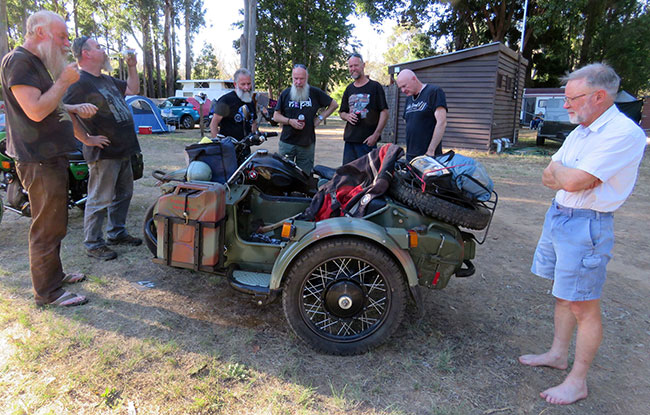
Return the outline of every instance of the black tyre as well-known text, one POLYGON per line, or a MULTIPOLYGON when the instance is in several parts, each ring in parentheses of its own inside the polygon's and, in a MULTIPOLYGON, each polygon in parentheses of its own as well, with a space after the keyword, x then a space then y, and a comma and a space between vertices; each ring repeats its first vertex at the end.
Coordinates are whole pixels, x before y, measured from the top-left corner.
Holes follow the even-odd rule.
POLYGON ((157 204, 157 200, 149 207, 145 215, 143 226, 143 239, 147 247, 154 257, 158 256, 157 255, 157 230, 156 225, 153 219, 154 211, 157 204))
POLYGON ((194 121, 192 117, 188 115, 185 115, 181 118, 180 123, 182 128, 188 129, 192 129, 194 126, 194 121))
POLYGON ((545 142, 545 137, 539 135, 539 132, 536 137, 536 146, 544 146, 545 142))
POLYGON ((369 242, 351 238, 326 241, 307 249, 289 269, 283 292, 283 308, 289 324, 296 335, 317 351, 337 355, 351 355, 363 353, 386 341, 400 325, 406 309, 406 290, 403 273, 398 264, 381 249, 369 242))
POLYGON ((422 192, 421 189, 413 187, 408 181, 395 177, 388 190, 390 196, 412 208, 421 210, 423 214, 446 222, 455 225, 478 230, 484 229, 488 224, 490 220, 491 214, 490 210, 484 207, 470 204, 463 205, 451 202, 426 192, 422 192))

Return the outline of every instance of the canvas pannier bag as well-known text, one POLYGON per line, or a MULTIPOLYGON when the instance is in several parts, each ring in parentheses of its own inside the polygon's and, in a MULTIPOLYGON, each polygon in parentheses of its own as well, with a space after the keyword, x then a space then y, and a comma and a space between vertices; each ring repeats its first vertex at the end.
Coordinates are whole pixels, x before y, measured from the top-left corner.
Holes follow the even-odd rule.
POLYGON ((188 164, 193 161, 197 160, 207 163, 210 167, 212 171, 212 176, 211 181, 221 183, 225 183, 238 167, 235 147, 231 140, 218 140, 211 143, 199 144, 193 144, 185 148, 188 164))

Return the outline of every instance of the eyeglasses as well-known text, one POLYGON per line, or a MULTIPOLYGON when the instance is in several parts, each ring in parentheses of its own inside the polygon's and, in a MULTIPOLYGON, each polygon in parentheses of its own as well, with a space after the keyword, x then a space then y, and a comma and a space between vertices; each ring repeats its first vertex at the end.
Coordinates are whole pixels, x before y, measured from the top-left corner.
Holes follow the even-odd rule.
POLYGON ((296 68, 305 69, 306 71, 307 67, 303 64, 298 63, 293 66, 293 69, 298 69, 296 68))
POLYGON ((593 93, 597 91, 593 91, 593 92, 583 94, 572 97, 564 97, 564 103, 569 104, 570 104, 575 100, 585 96, 593 94, 593 93))

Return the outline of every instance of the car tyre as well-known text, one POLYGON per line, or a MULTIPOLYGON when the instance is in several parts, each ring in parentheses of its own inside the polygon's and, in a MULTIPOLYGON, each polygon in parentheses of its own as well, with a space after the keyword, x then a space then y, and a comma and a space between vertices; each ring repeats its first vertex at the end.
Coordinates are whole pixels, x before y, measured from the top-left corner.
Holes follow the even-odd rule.
POLYGON ((283 292, 283 309, 289 325, 296 335, 316 351, 336 355, 353 355, 363 353, 383 343, 396 331, 404 317, 407 299, 404 274, 396 261, 381 248, 367 241, 351 238, 337 238, 320 243, 306 249, 291 266, 288 272, 283 292))
POLYGON ((180 123, 182 128, 187 129, 192 129, 194 126, 194 122, 193 118, 189 115, 185 115, 181 118, 180 123))

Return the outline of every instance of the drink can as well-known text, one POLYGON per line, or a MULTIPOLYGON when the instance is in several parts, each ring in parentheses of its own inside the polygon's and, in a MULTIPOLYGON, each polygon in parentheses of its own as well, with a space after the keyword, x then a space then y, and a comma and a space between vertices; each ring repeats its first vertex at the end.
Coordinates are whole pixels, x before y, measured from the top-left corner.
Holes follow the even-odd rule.
POLYGON ((304 121, 305 119, 305 118, 304 114, 300 114, 297 119, 300 121, 304 121))

